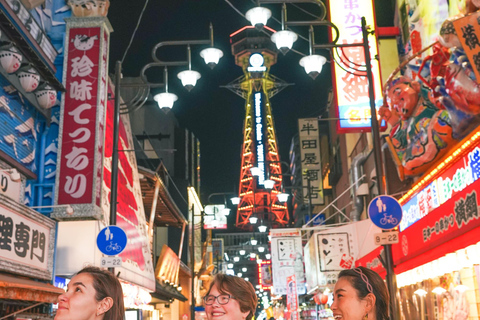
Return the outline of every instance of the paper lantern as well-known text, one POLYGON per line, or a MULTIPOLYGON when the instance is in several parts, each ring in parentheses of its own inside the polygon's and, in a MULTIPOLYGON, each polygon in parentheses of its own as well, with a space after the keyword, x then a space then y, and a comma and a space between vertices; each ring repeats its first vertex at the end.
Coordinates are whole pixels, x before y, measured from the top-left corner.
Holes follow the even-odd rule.
POLYGON ((17 73, 17 75, 21 84, 22 88, 27 92, 31 92, 38 88, 38 87, 40 80, 40 76, 36 70, 29 64, 26 64, 21 66, 17 73))
POLYGON ((0 46, 0 63, 2 67, 6 72, 10 74, 16 72, 20 68, 23 57, 15 46, 11 42, 7 44, 0 46))

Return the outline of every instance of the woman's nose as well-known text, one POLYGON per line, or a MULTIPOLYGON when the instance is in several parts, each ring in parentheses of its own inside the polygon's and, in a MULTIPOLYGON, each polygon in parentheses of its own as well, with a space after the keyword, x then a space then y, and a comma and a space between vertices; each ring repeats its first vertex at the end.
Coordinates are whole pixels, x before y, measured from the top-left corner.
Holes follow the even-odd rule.
POLYGON ((62 294, 58 297, 58 302, 63 302, 67 300, 67 296, 66 298, 67 293, 66 292, 62 294))

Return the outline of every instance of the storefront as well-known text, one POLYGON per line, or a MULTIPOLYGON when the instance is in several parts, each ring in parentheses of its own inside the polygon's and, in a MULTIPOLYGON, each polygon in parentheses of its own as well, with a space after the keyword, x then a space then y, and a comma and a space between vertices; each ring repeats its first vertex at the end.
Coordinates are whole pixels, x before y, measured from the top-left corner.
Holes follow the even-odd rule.
POLYGON ((400 227, 400 242, 393 246, 393 252, 400 296, 400 307, 405 319, 424 319, 428 318, 459 319, 478 318, 480 301, 479 296, 480 230, 479 197, 477 193, 480 188, 480 130, 477 130, 463 140, 434 168, 400 200, 404 214, 400 227))
MULTIPOLYGON (((400 310, 405 320, 442 319, 478 319, 480 302, 479 295, 480 265, 480 200, 477 192, 480 188, 480 129, 465 138, 411 189, 400 200, 403 210, 403 216, 399 229, 399 243, 392 246, 399 298, 400 310)), ((368 267, 385 277, 385 271, 378 256, 382 250, 380 247, 360 259, 356 264, 368 267)))

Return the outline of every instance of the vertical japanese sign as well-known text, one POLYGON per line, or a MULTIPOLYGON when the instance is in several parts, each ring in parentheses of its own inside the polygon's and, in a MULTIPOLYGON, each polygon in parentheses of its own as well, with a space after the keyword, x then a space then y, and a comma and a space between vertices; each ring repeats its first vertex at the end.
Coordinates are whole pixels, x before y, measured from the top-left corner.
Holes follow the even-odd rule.
MULTIPOLYGON (((100 205, 102 192, 102 173, 104 153, 103 147, 105 119, 108 57, 109 30, 105 18, 91 18, 87 20, 75 18, 67 19, 67 32, 63 82, 67 88, 62 101, 62 112, 60 118, 59 151, 58 155, 59 169, 56 184, 56 200, 58 204, 72 204, 85 206, 83 210, 76 206, 74 216, 85 215, 98 219, 101 215, 100 205)), ((54 210, 54 217, 62 217, 62 210, 54 210)))
MULTIPOLYGON (((365 66, 365 56, 363 47, 361 45, 363 38, 361 26, 361 19, 363 15, 366 19, 367 25, 375 26, 372 0, 343 0, 341 1, 329 1, 330 20, 338 27, 340 37, 337 43, 342 44, 351 44, 358 43, 359 46, 340 48, 336 51, 341 55, 341 62, 343 69, 335 63, 333 70, 335 82, 335 89, 338 109, 337 112, 340 120, 337 123, 337 130, 342 133, 347 133, 369 131, 371 127, 371 121, 370 98, 368 92, 368 83, 366 72, 358 71, 359 66, 365 66), (359 76, 345 71, 345 68, 363 76, 359 76)), ((373 80, 375 96, 375 104, 378 109, 383 103, 382 96, 381 81, 378 61, 371 57, 373 80)), ((369 36, 370 54, 374 58, 378 53, 376 36, 369 36)), ((332 29, 332 37, 336 36, 335 31, 332 29)))
POLYGON ((287 277, 295 274, 298 294, 306 294, 305 277, 303 255, 303 251, 300 232, 296 230, 277 229, 275 230, 271 230, 272 234, 271 246, 273 281, 273 293, 279 295, 285 295, 287 292, 286 282, 287 284, 287 277))
POLYGON ((459 39, 473 69, 478 83, 480 78, 480 44, 479 40, 480 32, 480 12, 476 12, 454 21, 453 24, 455 28, 456 33, 459 39))
POLYGON ((300 148, 302 169, 303 202, 308 204, 310 200, 313 205, 324 204, 323 180, 322 178, 320 150, 320 143, 318 125, 318 118, 304 118, 298 120, 300 148))
POLYGON ((272 280, 272 265, 270 260, 265 260, 267 261, 262 261, 258 266, 258 271, 259 285, 260 283, 262 289, 266 290, 271 289, 273 283, 272 280))
POLYGON ((252 96, 253 96, 254 115, 255 123, 254 127, 255 137, 255 143, 256 165, 260 169, 261 173, 258 178, 258 184, 263 186, 264 182, 266 178, 265 171, 265 142, 264 133, 266 129, 265 121, 264 116, 264 96, 262 92, 254 92, 252 96))
POLYGON ((55 230, 55 222, 51 219, 39 213, 20 204, 4 195, 0 194, 0 270, 37 278, 48 280, 52 279, 55 230))
POLYGON ((287 277, 286 282, 287 292, 286 296, 287 300, 287 308, 290 315, 290 320, 299 320, 299 315, 298 311, 299 305, 298 300, 297 287, 296 282, 295 275, 292 275, 287 277))

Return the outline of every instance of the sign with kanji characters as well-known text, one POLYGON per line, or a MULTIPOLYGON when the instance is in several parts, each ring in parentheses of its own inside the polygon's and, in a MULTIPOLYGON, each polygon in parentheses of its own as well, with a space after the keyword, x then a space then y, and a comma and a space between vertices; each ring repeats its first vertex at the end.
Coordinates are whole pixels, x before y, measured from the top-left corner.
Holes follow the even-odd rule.
POLYGON ((459 40, 461 42, 462 46, 474 71, 476 78, 477 83, 480 83, 480 43, 479 39, 480 35, 480 12, 477 11, 454 21, 453 22, 454 27, 459 40))
POLYGON ((472 149, 466 154, 424 188, 416 194, 406 203, 402 205, 403 217, 399 227, 400 231, 404 231, 415 223, 428 215, 433 211, 460 193, 480 178, 480 145, 474 145, 472 149))
POLYGON ((64 80, 66 91, 62 100, 59 140, 58 167, 55 196, 57 204, 74 204, 74 215, 68 216, 62 211, 54 210, 53 216, 57 218, 70 218, 87 217, 97 219, 101 218, 102 175, 103 171, 105 113, 107 97, 107 80, 109 29, 104 18, 93 18, 86 23, 82 20, 72 18, 67 21, 67 31, 64 65, 64 80))
POLYGON ((271 255, 273 279, 273 293, 279 295, 285 295, 287 290, 286 283, 287 276, 296 275, 297 292, 300 294, 306 294, 304 265, 303 256, 303 251, 300 232, 296 230, 290 230, 285 232, 281 229, 271 230, 272 239, 271 242, 271 255))
MULTIPOLYGON (((374 27, 373 0, 360 0, 356 1, 342 0, 328 2, 330 14, 330 19, 338 28, 340 36, 337 43, 342 44, 349 44, 358 43, 358 46, 339 48, 337 52, 341 55, 341 67, 334 63, 332 68, 338 111, 337 131, 344 133, 371 131, 371 121, 370 98, 368 92, 368 82, 365 69, 358 66, 365 66, 365 55, 361 43, 363 42, 361 24, 361 17, 365 16, 367 24, 374 27), (344 69, 351 71, 351 73, 345 71, 344 69)), ((369 36, 370 50, 376 107, 378 108, 383 104, 379 63, 374 57, 378 54, 376 34, 369 36)), ((336 37, 336 32, 332 29, 332 37, 336 37)))
POLYGON ((48 280, 52 280, 55 228, 55 222, 49 218, 1 194, 0 195, 0 270, 36 278, 48 280))
POLYGON ((225 214, 225 205, 221 205, 217 204, 218 205, 209 205, 205 206, 203 219, 204 229, 227 229, 227 218, 225 214))
POLYGON ((288 312, 290 316, 290 317, 286 319, 292 320, 298 320, 299 318, 299 311, 298 313, 299 306, 296 281, 295 275, 287 276, 286 283, 287 292, 286 297, 286 302, 288 312))
POLYGON ((298 120, 299 137, 301 160, 303 194, 303 202, 308 204, 310 200, 313 205, 324 204, 323 179, 321 170, 322 166, 320 154, 320 142, 317 118, 304 118, 298 120))

